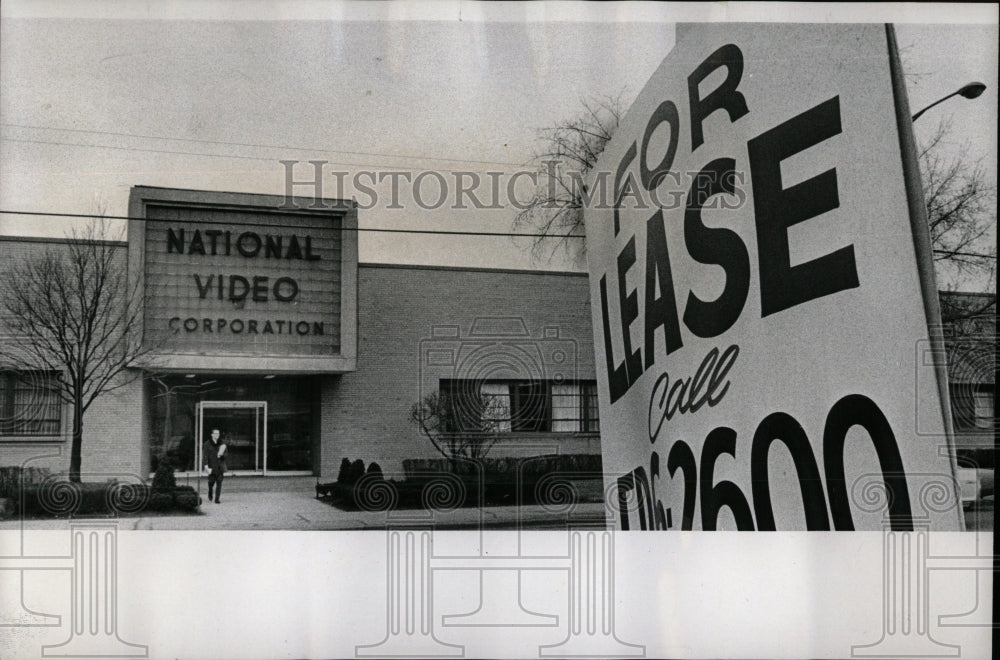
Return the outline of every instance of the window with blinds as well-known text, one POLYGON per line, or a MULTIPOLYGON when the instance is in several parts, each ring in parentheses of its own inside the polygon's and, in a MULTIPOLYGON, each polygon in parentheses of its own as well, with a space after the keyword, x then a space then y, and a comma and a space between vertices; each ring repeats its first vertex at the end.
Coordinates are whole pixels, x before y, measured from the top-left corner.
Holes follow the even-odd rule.
POLYGON ((520 432, 599 433, 599 415, 596 381, 563 382, 528 380, 494 380, 478 382, 467 380, 447 379, 440 382, 441 395, 447 398, 452 415, 448 425, 450 431, 520 432))
POLYGON ((42 371, 16 371, 6 370, 0 372, 0 436, 49 436, 60 435, 62 420, 62 402, 58 394, 55 373, 42 371))

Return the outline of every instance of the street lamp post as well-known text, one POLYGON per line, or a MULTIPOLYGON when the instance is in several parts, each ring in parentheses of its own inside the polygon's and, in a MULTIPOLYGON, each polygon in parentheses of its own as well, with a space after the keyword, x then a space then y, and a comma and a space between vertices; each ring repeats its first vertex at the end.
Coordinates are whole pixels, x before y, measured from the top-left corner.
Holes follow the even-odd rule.
POLYGON ((912 116, 912 121, 916 120, 925 112, 931 108, 954 96, 960 95, 968 99, 974 99, 981 95, 986 88, 986 85, 980 82, 972 82, 932 103, 919 111, 912 116))

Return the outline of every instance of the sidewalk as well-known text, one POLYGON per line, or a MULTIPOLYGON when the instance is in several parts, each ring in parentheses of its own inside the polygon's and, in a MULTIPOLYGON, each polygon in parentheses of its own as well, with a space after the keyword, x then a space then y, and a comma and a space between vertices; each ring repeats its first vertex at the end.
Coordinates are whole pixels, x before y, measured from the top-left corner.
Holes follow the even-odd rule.
MULTIPOLYGON (((453 511, 431 513, 420 509, 384 512, 345 511, 316 499, 314 493, 302 490, 284 491, 237 491, 224 493, 221 504, 207 501, 203 491, 200 513, 184 515, 162 515, 120 518, 122 530, 345 530, 384 529, 390 520, 393 526, 421 526, 433 523, 436 529, 516 529, 519 525, 532 529, 566 529, 566 515, 535 506, 518 507, 514 506, 457 509, 453 511)), ((604 512, 603 503, 578 504, 573 511, 573 519, 590 521, 601 518, 604 512)), ((69 523, 66 519, 52 520, 39 519, 24 521, 25 529, 66 529, 69 523)), ((0 529, 19 529, 22 522, 16 519, 0 520, 0 529)))

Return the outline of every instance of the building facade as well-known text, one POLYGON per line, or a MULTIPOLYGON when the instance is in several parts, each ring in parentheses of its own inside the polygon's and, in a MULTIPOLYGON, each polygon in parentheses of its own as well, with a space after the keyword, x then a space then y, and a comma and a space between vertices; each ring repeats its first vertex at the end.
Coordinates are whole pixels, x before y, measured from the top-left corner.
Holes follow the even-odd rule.
MULTIPOLYGON (((134 187, 130 199, 128 242, 114 244, 117 258, 138 291, 131 304, 139 305, 137 334, 143 350, 111 392, 99 396, 84 418, 82 466, 84 477, 102 480, 108 475, 148 475, 166 460, 182 473, 200 469, 202 442, 218 427, 229 445, 229 471, 250 475, 314 475, 323 480, 335 480, 342 458, 378 462, 388 477, 401 472, 405 460, 440 456, 413 416, 414 407, 448 412, 434 430, 452 437, 471 437, 491 444, 490 456, 601 452, 587 280, 585 274, 357 263, 357 209, 343 201, 141 187, 134 187)), ((30 465, 64 472, 68 468, 71 413, 50 388, 54 373, 19 370, 0 364, 0 465, 30 465)), ((0 263, 9 264, 66 248, 66 241, 0 237, 0 263)), ((18 342, 5 336, 9 349, 18 342)))
POLYGON ((996 365, 996 295, 987 293, 941 292, 942 321, 948 367, 949 391, 956 448, 960 465, 993 469, 995 465, 994 451, 996 427, 995 407, 996 393, 995 383, 996 365))

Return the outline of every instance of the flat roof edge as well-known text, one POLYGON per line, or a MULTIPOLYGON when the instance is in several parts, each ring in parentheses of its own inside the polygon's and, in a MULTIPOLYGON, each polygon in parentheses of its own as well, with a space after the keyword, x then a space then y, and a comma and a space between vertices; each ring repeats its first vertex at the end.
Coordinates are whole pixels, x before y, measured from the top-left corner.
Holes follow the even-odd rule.
POLYGON ((353 200, 340 198, 312 197, 266 193, 210 190, 140 185, 132 185, 130 189, 130 198, 137 196, 152 203, 177 204, 259 206, 268 211, 300 211, 316 213, 325 211, 340 212, 355 210, 358 206, 353 200))
POLYGON ((587 277, 589 273, 578 271, 545 270, 535 269, 519 269, 478 266, 459 266, 412 264, 402 264, 378 262, 359 262, 358 268, 385 269, 425 270, 459 271, 464 272, 488 272, 510 274, 574 277, 587 277))
MULTIPOLYGON (((8 235, 0 235, 0 242, 16 242, 31 243, 54 244, 66 244, 75 240, 71 238, 43 237, 8 235)), ((109 240, 93 240, 81 239, 88 244, 101 244, 119 247, 127 247, 127 241, 109 240)))

